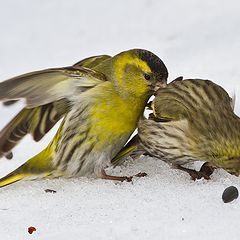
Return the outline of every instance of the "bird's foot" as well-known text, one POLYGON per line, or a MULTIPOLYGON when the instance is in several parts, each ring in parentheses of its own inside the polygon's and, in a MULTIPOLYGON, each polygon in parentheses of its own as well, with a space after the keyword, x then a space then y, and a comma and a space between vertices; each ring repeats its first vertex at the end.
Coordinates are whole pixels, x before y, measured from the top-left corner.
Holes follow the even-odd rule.
POLYGON ((199 173, 200 172, 201 172, 208 176, 210 180, 210 177, 216 168, 217 167, 212 166, 209 162, 205 162, 200 169, 199 173))
POLYGON ((176 167, 179 169, 186 172, 191 176, 192 180, 194 180, 195 182, 195 180, 203 178, 207 180, 210 180, 210 177, 213 172, 215 168, 212 166, 207 162, 205 163, 204 163, 199 171, 198 171, 191 169, 186 168, 179 165, 176 167))
POLYGON ((102 169, 102 174, 101 178, 104 179, 118 181, 124 182, 122 181, 131 182, 132 182, 133 177, 144 177, 148 175, 144 172, 141 172, 133 176, 114 176, 106 174, 107 173, 103 170, 102 169))

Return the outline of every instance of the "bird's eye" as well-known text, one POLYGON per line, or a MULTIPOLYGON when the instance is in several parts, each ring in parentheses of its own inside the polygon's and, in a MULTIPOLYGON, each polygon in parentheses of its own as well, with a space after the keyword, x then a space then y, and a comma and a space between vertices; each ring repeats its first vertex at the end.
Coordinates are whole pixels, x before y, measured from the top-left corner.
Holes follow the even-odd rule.
POLYGON ((151 78, 150 74, 148 73, 144 73, 144 77, 146 80, 150 80, 151 78))

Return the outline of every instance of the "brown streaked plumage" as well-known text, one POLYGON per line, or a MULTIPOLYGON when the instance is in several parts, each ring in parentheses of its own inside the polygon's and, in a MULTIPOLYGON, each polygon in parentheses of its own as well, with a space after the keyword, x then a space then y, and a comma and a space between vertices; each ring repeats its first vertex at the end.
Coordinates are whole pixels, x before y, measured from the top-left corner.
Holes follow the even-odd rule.
MULTIPOLYGON (((135 145, 135 149, 143 148, 147 153, 183 170, 182 165, 191 162, 199 160, 209 162, 210 165, 222 168, 235 175, 239 175, 240 171, 240 118, 233 112, 232 100, 224 89, 216 84, 208 80, 191 79, 180 81, 174 81, 163 89, 159 89, 152 104, 154 116, 149 119, 141 119, 138 125, 139 143, 135 145)), ((206 164, 202 170, 207 168, 206 164)), ((200 175, 204 176, 203 171, 200 175)), ((211 172, 211 168, 207 169, 211 172)))

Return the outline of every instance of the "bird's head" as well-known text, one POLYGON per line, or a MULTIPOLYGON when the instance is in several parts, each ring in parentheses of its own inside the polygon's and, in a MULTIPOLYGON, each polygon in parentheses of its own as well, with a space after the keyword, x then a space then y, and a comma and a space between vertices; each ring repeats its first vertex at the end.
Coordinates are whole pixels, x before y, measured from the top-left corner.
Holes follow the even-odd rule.
POLYGON ((107 66, 109 62, 105 61, 103 65, 99 67, 106 70, 102 72, 108 71, 106 75, 110 76, 110 81, 113 81, 116 88, 122 95, 145 96, 149 96, 155 92, 158 89, 166 86, 168 75, 168 71, 165 65, 161 59, 151 52, 141 49, 134 49, 119 53, 110 59, 111 63, 110 62, 111 67, 107 66))

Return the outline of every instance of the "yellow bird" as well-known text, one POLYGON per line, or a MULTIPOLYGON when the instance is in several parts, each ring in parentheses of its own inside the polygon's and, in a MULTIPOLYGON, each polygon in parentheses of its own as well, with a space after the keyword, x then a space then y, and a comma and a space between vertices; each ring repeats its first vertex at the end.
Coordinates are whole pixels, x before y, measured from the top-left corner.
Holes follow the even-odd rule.
POLYGON ((26 107, 0 132, 0 149, 1 155, 8 155, 20 139, 28 133, 32 134, 35 140, 41 139, 60 118, 64 118, 54 138, 46 148, 17 169, 0 180, 0 187, 7 185, 20 180, 35 177, 57 177, 62 176, 67 177, 84 176, 94 173, 96 177, 106 179, 118 180, 122 181, 132 179, 128 177, 112 176, 107 175, 104 169, 122 148, 136 127, 139 119, 142 115, 146 104, 149 98, 157 89, 166 85, 168 74, 167 68, 157 56, 147 50, 133 49, 119 54, 113 57, 105 56, 95 57, 84 60, 73 66, 64 68, 50 69, 26 74, 0 83, 0 100, 6 102, 23 98, 26 102, 26 107))

